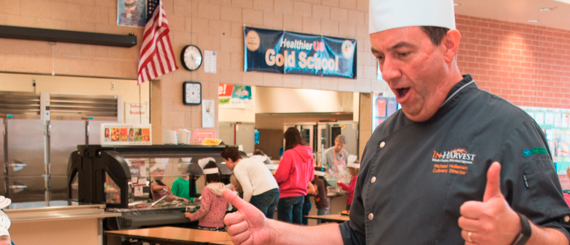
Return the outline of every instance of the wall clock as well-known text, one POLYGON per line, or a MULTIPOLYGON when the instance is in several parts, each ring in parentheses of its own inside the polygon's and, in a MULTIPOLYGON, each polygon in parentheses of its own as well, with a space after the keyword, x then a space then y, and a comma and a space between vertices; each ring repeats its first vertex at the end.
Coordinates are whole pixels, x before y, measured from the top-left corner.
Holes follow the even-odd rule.
POLYGON ((197 105, 201 104, 202 100, 201 82, 184 82, 183 85, 183 103, 187 105, 197 105))
POLYGON ((192 71, 197 70, 201 66, 202 62, 203 59, 201 50, 196 46, 194 45, 187 45, 182 50, 180 59, 185 69, 192 71))

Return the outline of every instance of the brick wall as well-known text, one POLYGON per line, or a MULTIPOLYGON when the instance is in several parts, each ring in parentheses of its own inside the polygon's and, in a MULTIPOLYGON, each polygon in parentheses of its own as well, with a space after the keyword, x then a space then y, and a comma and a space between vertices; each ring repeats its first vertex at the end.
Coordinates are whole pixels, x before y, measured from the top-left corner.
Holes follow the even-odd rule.
POLYGON ((524 24, 520 24, 463 16, 457 16, 457 27, 462 34, 458 63, 463 73, 471 73, 480 87, 506 99, 517 105, 528 106, 570 108, 570 31, 559 30, 524 24))
MULTIPOLYGON (((457 26, 462 35, 458 59, 458 63, 462 73, 471 73, 479 87, 500 96, 519 106, 529 106, 563 108, 570 108, 570 31, 547 28, 526 24, 518 24, 500 21, 464 16, 456 16, 457 26)), ((566 175, 559 175, 560 181, 563 189, 570 189, 570 181, 566 175)))

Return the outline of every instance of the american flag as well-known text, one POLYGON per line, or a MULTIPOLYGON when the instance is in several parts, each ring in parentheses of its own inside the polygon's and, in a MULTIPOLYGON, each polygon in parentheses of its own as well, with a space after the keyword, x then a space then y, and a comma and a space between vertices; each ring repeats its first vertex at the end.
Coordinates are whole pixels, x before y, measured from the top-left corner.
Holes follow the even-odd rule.
POLYGON ((178 69, 169 36, 169 27, 165 12, 161 0, 159 3, 152 16, 147 22, 144 31, 140 54, 140 59, 138 69, 138 83, 139 85, 147 81, 178 69))

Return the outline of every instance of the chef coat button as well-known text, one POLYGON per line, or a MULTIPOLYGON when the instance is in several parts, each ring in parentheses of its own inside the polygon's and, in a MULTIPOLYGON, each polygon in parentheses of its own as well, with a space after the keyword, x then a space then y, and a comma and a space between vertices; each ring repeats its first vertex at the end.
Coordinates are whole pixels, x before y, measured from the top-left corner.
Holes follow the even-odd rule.
POLYGON ((376 177, 372 177, 371 179, 371 183, 375 183, 376 179, 376 177))
POLYGON ((380 148, 384 148, 385 144, 384 140, 383 142, 381 142, 379 146, 380 148))
POLYGON ((369 220, 373 220, 374 216, 373 213, 369 213, 368 218, 369 220))
POLYGON ((570 216, 566 215, 564 218, 564 221, 568 223, 569 221, 570 223, 570 216))

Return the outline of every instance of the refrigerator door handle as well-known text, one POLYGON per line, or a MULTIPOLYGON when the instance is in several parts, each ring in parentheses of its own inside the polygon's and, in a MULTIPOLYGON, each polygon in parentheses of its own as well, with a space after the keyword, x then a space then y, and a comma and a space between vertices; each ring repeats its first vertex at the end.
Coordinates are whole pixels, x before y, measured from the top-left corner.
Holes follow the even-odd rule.
POLYGON ((9 188, 13 190, 12 191, 13 193, 17 193, 21 192, 28 187, 25 185, 10 185, 9 188))
POLYGON ((15 172, 18 171, 22 170, 23 168, 27 166, 27 164, 18 162, 13 163, 9 164, 10 167, 13 167, 15 172))

